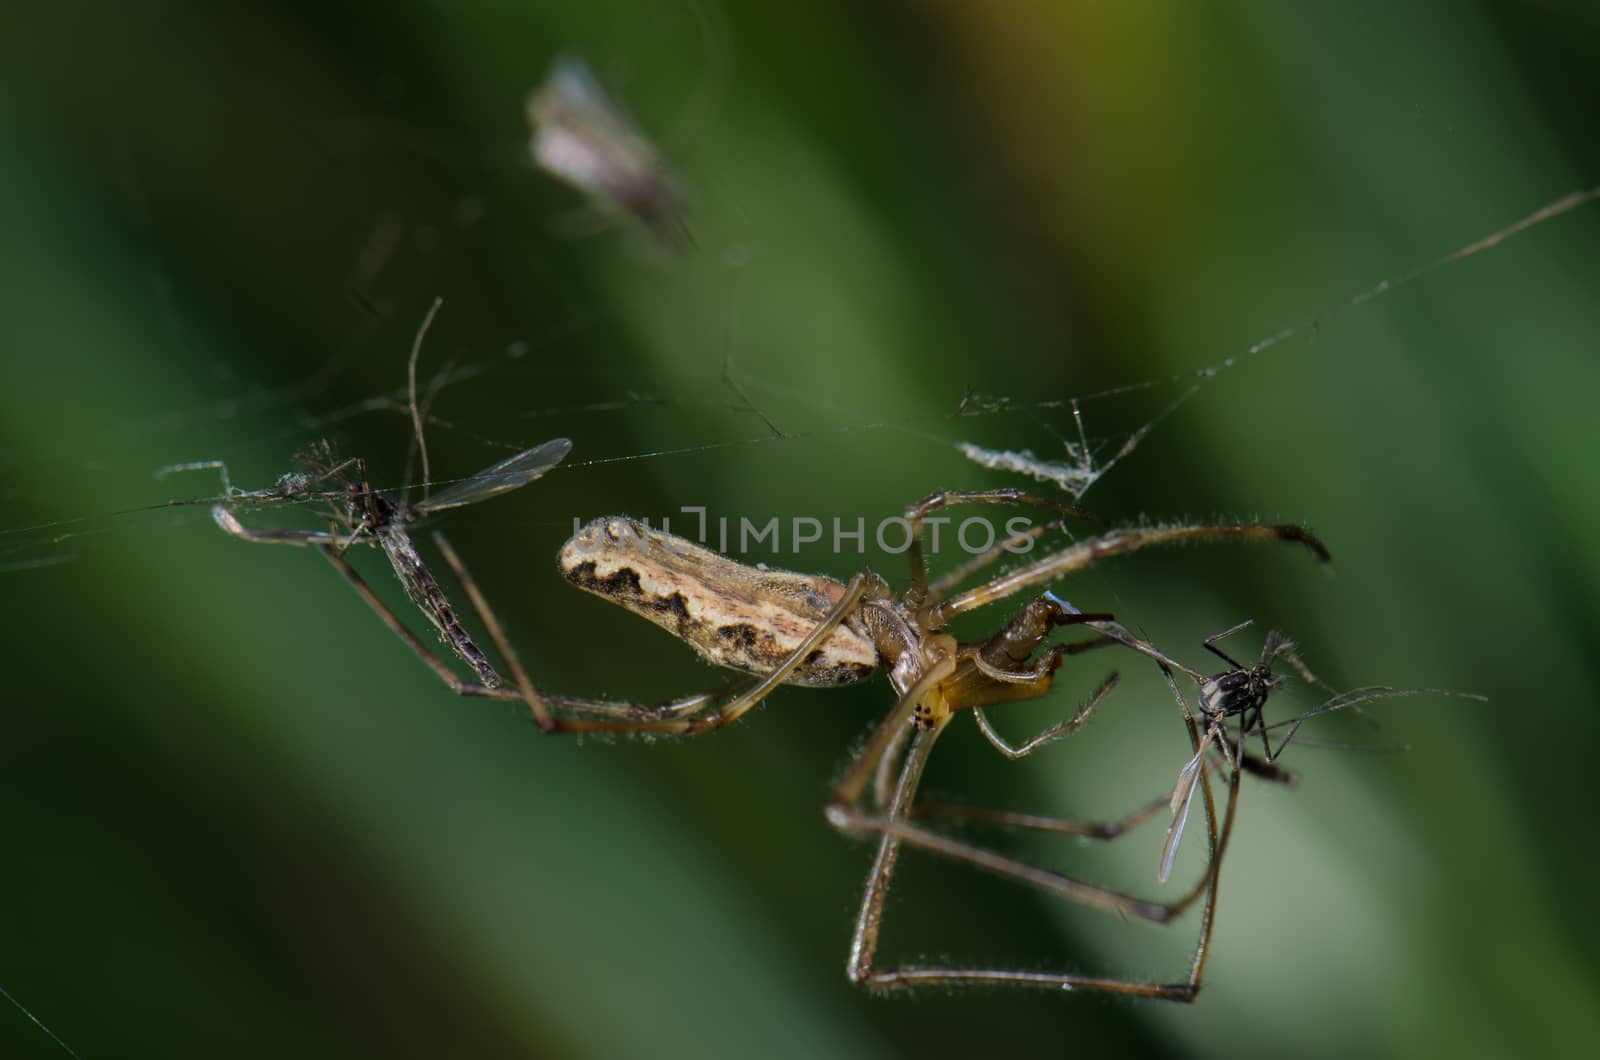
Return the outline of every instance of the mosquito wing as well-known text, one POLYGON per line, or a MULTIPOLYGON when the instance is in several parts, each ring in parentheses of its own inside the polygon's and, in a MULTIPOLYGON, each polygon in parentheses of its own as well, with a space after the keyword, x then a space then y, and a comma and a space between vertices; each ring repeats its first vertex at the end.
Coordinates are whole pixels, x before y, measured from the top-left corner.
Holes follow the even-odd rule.
POLYGON ((417 515, 425 515, 482 501, 519 488, 539 478, 560 463, 571 452, 572 442, 565 438, 557 438, 546 442, 517 454, 437 493, 413 507, 417 515))
POLYGON ((1165 882, 1170 874, 1178 845, 1192 805, 1194 790, 1202 769, 1211 739, 1209 731, 1197 753, 1180 771, 1178 781, 1171 798, 1172 822, 1166 834, 1159 873, 1160 881, 1165 882))

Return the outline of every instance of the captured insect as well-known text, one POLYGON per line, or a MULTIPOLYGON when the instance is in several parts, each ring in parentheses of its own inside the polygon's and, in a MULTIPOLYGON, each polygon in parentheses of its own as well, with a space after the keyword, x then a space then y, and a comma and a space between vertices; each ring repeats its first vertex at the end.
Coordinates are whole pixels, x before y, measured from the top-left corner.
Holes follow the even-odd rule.
MULTIPOLYGON (((1275 760, 1262 719, 1262 710, 1269 695, 1284 680, 1273 672, 1272 665, 1280 656, 1291 662, 1308 683, 1321 685, 1294 653, 1294 644, 1274 629, 1266 636, 1259 661, 1251 666, 1243 665, 1217 647, 1215 643, 1250 625, 1249 620, 1205 639, 1202 646, 1231 665, 1232 669, 1198 681, 1197 707, 1205 730, 1192 758, 1183 766, 1170 800, 1172 819, 1164 842, 1159 874, 1161 881, 1167 880, 1191 807, 1197 779, 1213 746, 1219 748, 1235 775, 1245 766, 1244 739, 1254 729, 1260 733, 1268 765, 1275 760), (1239 729, 1231 750, 1224 720, 1237 717, 1239 729)), ((1182 707, 1182 694, 1174 687, 1182 707)), ((1163 668, 1170 678, 1170 669, 1163 668)))
POLYGON ((533 133, 528 150, 538 166, 589 195, 595 202, 634 216, 666 243, 690 243, 682 196, 655 145, 605 92, 583 60, 567 57, 555 61, 542 85, 527 98, 527 114, 533 133))
MULTIPOLYGON (((433 494, 424 423, 438 384, 419 400, 418 367, 422 345, 443 302, 436 298, 424 316, 412 342, 408 360, 408 405, 416 454, 420 456, 425 497, 414 505, 408 501, 409 484, 398 499, 372 488, 362 458, 338 460, 325 440, 295 456, 301 470, 282 476, 274 486, 252 492, 233 489, 225 464, 216 460, 175 466, 164 471, 214 469, 220 472, 229 498, 212 506, 213 521, 225 532, 247 541, 317 548, 402 639, 412 637, 402 622, 383 604, 343 556, 354 544, 376 544, 382 549, 406 593, 459 659, 471 667, 482 687, 498 688, 503 680, 459 620, 456 611, 416 549, 407 530, 408 524, 443 511, 476 503, 519 489, 546 474, 569 454, 573 444, 566 438, 553 439, 521 451, 433 494), (319 531, 249 528, 241 523, 233 509, 257 504, 320 499, 334 502, 328 529, 319 531)), ((449 683, 457 680, 446 665, 434 659, 436 672, 449 683)))
POLYGON ((362 542, 381 547, 407 594, 457 656, 471 668, 485 687, 499 687, 501 678, 461 624, 452 605, 418 553, 406 529, 409 523, 445 510, 475 503, 515 490, 535 480, 559 464, 572 449, 569 439, 555 438, 495 464, 412 505, 371 488, 362 459, 336 460, 326 441, 296 456, 303 471, 280 481, 280 487, 263 492, 268 500, 290 500, 315 492, 318 487, 331 482, 341 500, 331 521, 337 524, 323 531, 248 528, 241 523, 227 502, 214 505, 213 518, 225 532, 248 541, 318 548, 365 596, 372 592, 342 557, 351 546, 362 542))
MULTIPOLYGON (((1050 529, 1087 514, 1068 505, 1010 488, 935 494, 908 508, 910 586, 895 595, 881 577, 863 570, 845 582, 822 576, 750 566, 625 517, 600 518, 578 530, 557 557, 566 579, 667 629, 713 663, 752 675, 749 686, 734 692, 700 693, 657 705, 562 697, 535 688, 474 578, 440 534, 434 537, 513 676, 515 689, 463 681, 368 590, 320 536, 311 535, 384 621, 457 694, 524 702, 543 731, 691 735, 714 730, 737 720, 783 683, 822 688, 852 684, 883 668, 897 701, 852 761, 827 806, 828 820, 845 833, 882 837, 850 949, 848 976, 869 988, 888 990, 931 985, 1003 985, 1098 990, 1158 998, 1191 999, 1197 991, 1209 945, 1217 875, 1215 862, 1184 897, 1164 904, 1138 899, 1013 860, 911 821, 917 785, 936 737, 959 712, 971 710, 986 738, 1007 757, 1022 757, 1077 730, 1116 684, 1113 674, 1073 715, 1016 748, 1001 739, 983 715, 984 708, 1044 696, 1070 649, 1045 643, 1057 627, 1110 620, 1110 615, 1085 613, 1050 593, 1035 597, 988 639, 963 643, 944 631, 954 618, 1109 559, 1150 547, 1211 540, 1278 541, 1302 545, 1325 561, 1329 554, 1317 538, 1299 525, 1228 523, 1140 527, 1109 531, 1073 544, 960 592, 960 585, 1040 536, 1041 526, 1015 535, 936 580, 930 578, 924 555, 923 523, 933 512, 959 505, 1027 505, 1055 512, 1050 529), (894 861, 904 843, 1110 911, 1166 923, 1204 896, 1206 912, 1188 978, 1175 984, 986 968, 874 968, 873 960, 894 861)), ((1201 777, 1214 850, 1218 849, 1208 781, 1201 777)), ((922 806, 919 815, 939 815, 937 806, 922 806)))
MULTIPOLYGON (((1280 784, 1293 785, 1297 777, 1275 763, 1306 721, 1338 711, 1351 710, 1361 713, 1360 704, 1376 700, 1425 695, 1484 701, 1480 695, 1433 688, 1399 689, 1388 686, 1365 686, 1338 692, 1310 671, 1298 654, 1294 642, 1278 630, 1268 632, 1256 663, 1244 665, 1217 646, 1218 642, 1254 624, 1250 619, 1204 639, 1203 647, 1229 664, 1231 669, 1207 676, 1177 661, 1113 622, 1096 622, 1093 627, 1107 639, 1074 646, 1075 651, 1117 642, 1158 662, 1182 713, 1190 723, 1194 754, 1179 771, 1177 783, 1166 803, 1173 815, 1162 848, 1159 879, 1167 880, 1191 809, 1196 788, 1209 767, 1227 769, 1230 785, 1230 807, 1222 832, 1222 848, 1231 832, 1234 796, 1239 777, 1245 773, 1280 784), (1305 683, 1330 694, 1324 702, 1294 718, 1274 724, 1265 724, 1262 711, 1271 693, 1284 685, 1286 678, 1273 670, 1280 659, 1288 663, 1305 683), (1192 713, 1173 673, 1182 672, 1197 684, 1196 709, 1192 713), (1260 735, 1264 755, 1258 758, 1245 751, 1245 741, 1252 732, 1260 735), (1274 750, 1268 733, 1285 726, 1288 730, 1274 750), (1225 723, 1237 718, 1237 731, 1230 734, 1225 723)), ((1214 838, 1213 862, 1222 856, 1214 838)))

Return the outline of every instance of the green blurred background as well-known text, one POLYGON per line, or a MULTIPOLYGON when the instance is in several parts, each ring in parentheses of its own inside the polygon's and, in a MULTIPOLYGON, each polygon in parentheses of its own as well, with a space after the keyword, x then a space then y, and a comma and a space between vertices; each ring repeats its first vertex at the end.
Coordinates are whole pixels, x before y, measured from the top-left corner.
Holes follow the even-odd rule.
MULTIPOLYGON (((568 434, 575 455, 537 486, 447 520, 543 685, 653 701, 718 680, 666 635, 561 584, 550 558, 576 517, 706 505, 713 516, 879 518, 936 489, 1016 483, 965 462, 957 441, 1059 454, 1071 420, 1029 403, 1156 383, 1082 405, 1090 435, 1111 451, 1183 392, 1193 372, 1600 179, 1594 117, 1600 17, 1585 3, 1124 4, 602 2, 87 4, 65 0, 0 15, 0 339, 0 578, 9 676, 0 763, 0 982, 82 1056, 935 1056, 1034 1051, 1190 1056, 1581 1055, 1600 1044, 1591 798, 1600 553, 1593 547, 1600 206, 1589 206, 1345 313, 1214 378, 1085 498, 1117 521, 1238 515, 1307 522, 1336 552, 1332 578, 1292 551, 1221 546, 1139 556, 1059 587, 1082 607, 1110 609, 1197 666, 1201 637, 1240 621, 1291 631, 1330 681, 1475 689, 1489 704, 1414 699, 1378 706, 1381 732, 1330 723, 1322 737, 1411 743, 1409 755, 1297 749, 1298 790, 1247 788, 1206 988, 1195 1007, 998 992, 876 1000, 848 986, 842 965, 870 849, 832 834, 819 811, 850 749, 891 701, 883 680, 839 694, 785 689, 745 723, 697 741, 546 739, 512 706, 455 700, 314 556, 226 539, 202 508, 137 509, 216 491, 215 476, 152 477, 166 463, 222 458, 242 486, 267 486, 316 437, 369 457, 379 484, 402 480, 407 426, 392 404, 412 334, 432 297, 445 299, 423 361, 473 370, 438 398, 435 477, 464 475, 522 444, 568 434), (526 165, 521 101, 557 54, 582 55, 672 157, 692 202, 696 249, 675 255, 623 225, 582 234, 582 197, 526 165), (1000 415, 953 416, 967 391, 1013 399, 1000 415)), ((1017 738, 1065 714, 1114 665, 1129 678, 1092 726, 1023 764, 1003 762, 962 723, 941 744, 928 789, 985 804, 1098 818, 1123 812, 1172 784, 1186 742, 1155 676, 1104 654, 1071 664, 1054 699, 995 716, 1017 738)), ((1128 924, 910 854, 891 905, 885 956, 1174 979, 1196 927, 1128 924)), ((1008 839, 1039 860, 1155 895, 1156 825, 1110 849, 1008 839)), ((846 576, 866 563, 901 585, 903 558, 814 548, 770 560, 846 576)), ((0 1055, 63 1056, 19 1011, 0 1005, 0 1055)), ((403 602, 379 555, 356 557, 386 597, 403 602)))

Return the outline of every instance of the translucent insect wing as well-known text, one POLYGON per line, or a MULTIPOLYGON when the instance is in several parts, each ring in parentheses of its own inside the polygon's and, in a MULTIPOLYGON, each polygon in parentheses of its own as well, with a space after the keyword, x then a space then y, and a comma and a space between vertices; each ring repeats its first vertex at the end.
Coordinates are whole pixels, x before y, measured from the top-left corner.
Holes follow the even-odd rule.
POLYGON ((1192 804, 1195 787, 1203 766, 1206 747, 1204 743, 1199 752, 1182 769, 1171 800, 1173 819, 1165 838, 1159 873, 1159 879, 1163 882, 1169 877, 1176 853, 1192 804))
POLYGON ((568 455, 572 447, 571 439, 557 438, 523 451, 435 494, 414 508, 421 515, 479 502, 519 488, 539 478, 556 466, 568 455))

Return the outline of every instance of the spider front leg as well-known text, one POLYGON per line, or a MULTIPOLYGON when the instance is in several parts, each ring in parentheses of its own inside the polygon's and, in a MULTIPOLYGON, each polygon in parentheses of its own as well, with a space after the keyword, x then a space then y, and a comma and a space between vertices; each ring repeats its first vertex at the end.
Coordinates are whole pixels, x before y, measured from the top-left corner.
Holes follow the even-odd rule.
MULTIPOLYGON (((413 633, 381 599, 361 575, 330 545, 319 541, 312 543, 379 618, 434 674, 453 693, 466 697, 529 702, 527 693, 520 688, 512 689, 461 679, 442 658, 413 633)), ((636 719, 648 713, 688 713, 700 709, 711 700, 707 695, 696 695, 651 708, 555 695, 535 690, 532 698, 547 710, 552 707, 620 719, 636 719)), ((476 585, 452 548, 442 535, 435 534, 435 543, 467 587, 476 604, 481 598, 476 585)), ((483 608, 477 612, 494 631, 500 627, 492 613, 483 608)))
MULTIPOLYGON (((1039 507, 1067 516, 1085 519, 1104 525, 1103 521, 1078 507, 1013 488, 1001 488, 991 490, 949 491, 932 494, 908 508, 905 516, 909 531, 909 559, 911 570, 911 586, 904 598, 913 609, 920 608, 928 593, 928 573, 922 540, 924 524, 934 512, 949 507, 972 504, 988 504, 1039 507)), ((999 550, 989 550, 994 553, 986 562, 992 562, 1002 554, 999 550)))
MULTIPOLYGON (((465 680, 408 628, 325 536, 315 532, 271 531, 266 539, 250 536, 245 539, 304 545, 316 548, 382 621, 429 669, 451 692, 464 697, 529 702, 524 691, 465 680), (279 534, 300 535, 286 541, 279 534)), ((576 698, 535 691, 535 700, 546 706, 622 720, 635 720, 643 717, 680 716, 702 709, 716 697, 700 694, 652 707, 576 698)), ((435 535, 435 542, 452 567, 476 595, 476 585, 454 551, 442 535, 435 535)), ((486 614, 495 629, 499 626, 491 612, 480 611, 480 618, 486 614)))
POLYGON ((1036 585, 1040 585, 1094 565, 1106 559, 1152 547, 1210 540, 1279 541, 1304 545, 1326 563, 1330 556, 1324 545, 1305 528, 1289 524, 1261 524, 1239 523, 1133 528, 1117 530, 1081 541, 963 593, 926 606, 923 626, 927 629, 943 629, 954 617, 1036 585))

